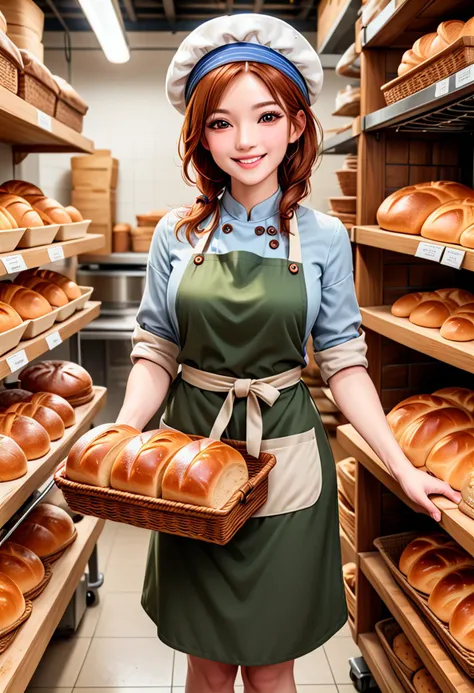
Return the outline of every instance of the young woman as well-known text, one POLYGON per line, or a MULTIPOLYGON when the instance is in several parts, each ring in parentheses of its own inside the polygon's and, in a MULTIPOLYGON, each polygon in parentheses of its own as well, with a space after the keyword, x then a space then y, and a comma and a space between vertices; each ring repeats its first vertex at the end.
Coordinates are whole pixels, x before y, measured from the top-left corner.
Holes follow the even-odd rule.
POLYGON ((146 288, 138 315, 132 357, 134 364, 118 421, 142 429, 169 393, 162 425, 191 434, 246 440, 250 454, 271 450, 277 457, 265 506, 223 547, 164 534, 151 537, 142 604, 158 627, 158 635, 166 644, 189 655, 186 693, 231 693, 239 665, 247 693, 294 693, 293 661, 326 642, 347 620, 341 573, 335 466, 320 416, 300 375, 308 337, 311 333, 323 379, 328 382, 340 409, 390 469, 408 496, 438 520, 440 514, 427 495, 438 492, 457 502, 459 496, 448 485, 414 468, 400 450, 389 428, 374 387, 366 371, 366 350, 353 283, 351 249, 347 233, 339 221, 299 204, 308 195, 320 137, 320 127, 311 110, 323 84, 320 60, 308 42, 289 25, 272 17, 252 14, 217 18, 193 31, 176 53, 167 75, 168 100, 185 116, 182 132, 184 173, 192 163, 201 195, 193 206, 169 212, 156 229, 149 257, 146 288))

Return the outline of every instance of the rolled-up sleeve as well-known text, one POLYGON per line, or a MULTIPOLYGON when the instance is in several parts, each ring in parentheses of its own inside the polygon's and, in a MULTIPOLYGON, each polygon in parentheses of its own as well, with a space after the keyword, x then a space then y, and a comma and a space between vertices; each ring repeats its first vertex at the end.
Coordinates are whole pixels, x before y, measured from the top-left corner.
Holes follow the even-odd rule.
POLYGON ((361 329, 361 316, 355 293, 351 244, 346 230, 342 224, 338 222, 329 250, 321 281, 321 305, 312 332, 316 361, 320 367, 322 379, 327 383, 330 377, 345 368, 358 365, 368 368, 366 353, 365 335, 361 329))
POLYGON ((174 380, 178 368, 176 360, 179 352, 179 340, 171 321, 167 301, 168 286, 171 269, 169 246, 170 220, 172 212, 161 219, 156 228, 154 233, 147 263, 146 284, 137 316, 137 323, 132 338, 132 346, 131 359, 133 364, 139 359, 147 359, 163 367, 174 380))

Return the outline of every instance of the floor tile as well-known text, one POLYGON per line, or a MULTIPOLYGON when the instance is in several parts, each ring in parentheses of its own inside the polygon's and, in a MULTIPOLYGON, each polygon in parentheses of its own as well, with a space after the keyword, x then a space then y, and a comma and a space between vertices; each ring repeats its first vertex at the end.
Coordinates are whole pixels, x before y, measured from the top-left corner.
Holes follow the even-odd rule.
POLYGON ((88 607, 85 611, 75 635, 77 637, 85 637, 92 638, 95 632, 102 608, 104 597, 104 593, 99 589, 100 599, 99 603, 92 607, 88 607))
POLYGON ((76 638, 71 638, 51 641, 41 660, 30 683, 30 687, 41 687, 45 688, 62 687, 73 687, 76 681, 87 654, 91 642, 91 638, 76 638))
POLYGON ((149 638, 157 637, 157 630, 155 625, 142 608, 140 603, 141 593, 118 593, 112 592, 105 594, 100 615, 94 635, 98 638, 106 637, 149 638))
MULTIPOLYGON (((338 693, 338 688, 334 685, 298 685, 297 688, 298 693, 338 693)), ((185 687, 173 687, 172 693, 185 693, 185 687)), ((243 693, 244 689, 243 686, 235 686, 235 693, 243 693)), ((75 689, 75 693, 89 693, 88 689, 75 689)), ((351 687, 351 691, 342 691, 342 693, 355 693, 355 689, 351 687)), ((98 688, 97 693, 102 693, 98 688)), ((122 693, 123 689, 117 689, 122 693)), ((108 693, 108 689, 103 693, 108 693)), ((146 689, 146 693, 148 693, 149 689, 146 689)), ((95 690, 90 693, 96 693, 95 690)), ((145 693, 143 689, 141 693, 145 693)))
MULTIPOLYGON (((82 687, 73 689, 72 693, 171 693, 171 688, 167 686, 163 687, 113 687, 99 688, 95 687, 91 688, 90 687, 84 688, 82 687)), ((45 693, 44 689, 42 693, 45 693)))
POLYGON ((104 578, 104 583, 100 591, 101 596, 111 592, 141 592, 143 586, 145 573, 145 564, 138 566, 132 566, 124 565, 119 569, 110 569, 105 571, 104 578))
POLYGON ((337 685, 338 693, 355 693, 356 689, 355 688, 352 684, 349 685, 347 684, 343 685, 337 685))
POLYGON ((76 688, 91 687, 171 687, 171 681, 173 658, 173 651, 160 642, 157 637, 151 638, 120 638, 94 638, 92 642, 76 683, 76 688))
POLYGON ((360 656, 360 650, 354 642, 352 637, 338 637, 330 640, 324 646, 336 684, 351 684, 349 673, 349 665, 348 661, 350 657, 360 656))
POLYGON ((28 687, 24 693, 73 693, 73 688, 63 688, 65 687, 57 688, 52 688, 48 687, 46 691, 46 688, 28 687))
POLYGON ((333 637, 343 637, 341 636, 347 637, 351 637, 352 639, 352 635, 348 624, 347 621, 344 625, 333 637))
POLYGON ((148 546, 144 543, 136 543, 132 541, 121 541, 118 543, 116 542, 113 547, 106 566, 107 570, 113 570, 122 569, 123 566, 135 566, 145 568, 148 546))
POLYGON ((316 650, 296 660, 295 667, 295 679, 298 685, 313 685, 317 684, 334 685, 334 680, 326 657, 322 646, 316 650))

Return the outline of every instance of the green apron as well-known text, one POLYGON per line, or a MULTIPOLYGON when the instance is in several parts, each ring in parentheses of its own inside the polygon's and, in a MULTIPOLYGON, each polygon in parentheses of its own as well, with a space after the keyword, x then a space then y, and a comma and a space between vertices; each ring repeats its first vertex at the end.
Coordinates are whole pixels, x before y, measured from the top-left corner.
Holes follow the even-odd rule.
MULTIPOLYGON (((272 406, 261 403, 263 426, 263 449, 270 449, 273 440, 305 439, 310 435, 315 439, 314 469, 318 466, 319 485, 316 502, 298 511, 288 511, 295 497, 284 499, 276 515, 251 518, 227 545, 221 546, 161 533, 153 533, 150 542, 142 599, 143 608, 158 627, 158 637, 172 648, 198 657, 241 666, 271 665, 297 658, 319 647, 341 628, 347 617, 341 569, 335 463, 321 419, 305 384, 300 380, 296 385, 283 389, 272 406)), ((306 364, 303 358, 307 302, 302 263, 289 260, 262 257, 244 250, 208 255, 209 237, 202 252, 193 254, 179 286, 176 307, 182 349, 177 362, 208 372, 239 378, 263 379, 306 364)), ((227 395, 202 389, 185 382, 181 374, 172 382, 163 424, 190 434, 208 436, 227 395)), ((231 419, 222 437, 246 440, 246 399, 236 399, 231 419)), ((271 474, 286 460, 277 455, 277 465, 271 474)))

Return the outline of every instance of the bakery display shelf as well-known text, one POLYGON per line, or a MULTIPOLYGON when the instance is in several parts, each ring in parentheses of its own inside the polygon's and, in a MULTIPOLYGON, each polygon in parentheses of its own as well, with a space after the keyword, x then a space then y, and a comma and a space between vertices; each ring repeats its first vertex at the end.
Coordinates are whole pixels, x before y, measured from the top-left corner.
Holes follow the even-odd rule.
POLYGON ((84 569, 104 526, 104 521, 90 516, 86 516, 75 525, 78 534, 77 538, 58 561, 52 567, 53 575, 45 590, 34 602, 31 616, 21 628, 13 643, 0 657, 0 690, 4 693, 17 693, 26 689, 72 596, 83 575, 84 569))
POLYGON ((85 326, 91 322, 99 315, 101 303, 96 301, 89 301, 83 310, 74 313, 71 317, 60 323, 55 323, 51 328, 39 335, 29 340, 22 341, 18 346, 0 357, 0 380, 23 367, 34 359, 46 353, 52 348, 48 343, 48 339, 55 346, 78 332, 85 326), (15 355, 17 359, 12 359, 15 355), (20 352, 24 352, 23 356, 20 352))
POLYGON ((21 263, 21 269, 32 269, 55 261, 60 259, 73 257, 81 253, 97 250, 104 246, 105 238, 102 234, 94 234, 90 233, 81 238, 47 245, 24 249, 18 249, 4 253, 0 253, 0 278, 18 270, 9 269, 20 267, 19 263, 21 263), (20 262, 23 258, 24 265, 20 262))
POLYGON ((36 489, 47 480, 59 463, 67 454, 71 446, 87 429, 99 411, 106 405, 106 387, 94 387, 94 398, 88 403, 75 408, 76 423, 71 427, 66 429, 64 435, 60 440, 52 442, 50 452, 43 457, 36 460, 29 461, 27 474, 20 478, 12 481, 0 483, 0 528, 8 521, 36 489))
POLYGON ((365 661, 370 669, 371 673, 382 693, 405 693, 404 689, 391 666, 390 662, 376 634, 374 633, 365 633, 358 636, 357 643, 365 661))
POLYGON ((19 152, 72 152, 93 153, 94 145, 92 141, 50 116, 43 113, 33 106, 3 87, 0 87, 0 141, 14 146, 15 150, 19 152))
POLYGON ((399 318, 391 314, 391 306, 376 306, 372 307, 361 307, 362 321, 365 327, 394 341, 439 360, 474 374, 474 341, 464 342, 458 342, 447 340, 441 337, 439 329, 421 327, 413 324, 406 318, 399 318))
POLYGON ((341 546, 342 558, 343 564, 351 562, 354 563, 356 562, 356 552, 354 547, 349 538, 343 529, 342 525, 339 525, 339 530, 341 546))
POLYGON ((98 254, 96 255, 88 253, 78 258, 79 265, 87 265, 91 264, 104 265, 147 265, 148 253, 130 252, 124 253, 112 253, 108 255, 102 255, 98 254))
POLYGON ((378 552, 359 553, 360 568, 375 590, 399 624, 424 663, 444 693, 474 693, 474 681, 459 669, 420 616, 403 591, 398 585, 378 552))
POLYGON ((353 122, 351 127, 331 137, 324 140, 322 146, 321 150, 323 154, 357 154, 357 149, 358 137, 361 130, 361 118, 359 115, 353 122))
POLYGON ((360 0, 346 0, 337 18, 321 45, 318 46, 318 53, 327 54, 342 54, 354 41, 354 27, 360 6, 360 0))
POLYGON ((460 269, 474 271, 474 249, 466 248, 457 244, 446 243, 432 240, 416 235, 400 233, 385 230, 377 226, 368 226, 354 226, 355 238, 355 242, 360 244, 409 255, 415 256, 417 250, 420 243, 441 246, 445 248, 450 248, 465 253, 460 269))
MULTIPOLYGON (((337 440, 347 453, 351 455, 387 488, 414 511, 419 510, 418 506, 406 496, 399 484, 384 464, 365 441, 349 423, 339 427, 337 431, 337 440)), ((474 520, 462 513, 454 503, 442 496, 431 496, 431 500, 441 511, 441 517, 440 526, 447 532, 467 551, 474 556, 474 520)))

